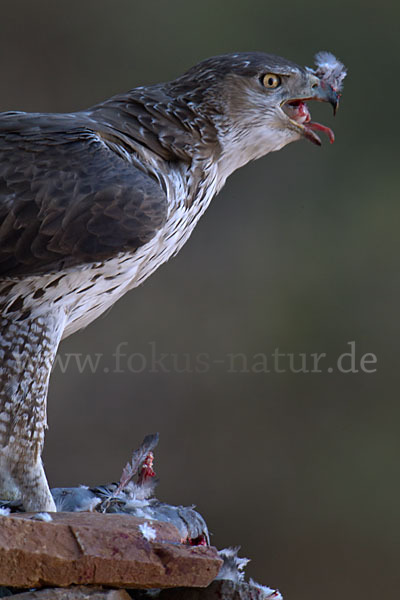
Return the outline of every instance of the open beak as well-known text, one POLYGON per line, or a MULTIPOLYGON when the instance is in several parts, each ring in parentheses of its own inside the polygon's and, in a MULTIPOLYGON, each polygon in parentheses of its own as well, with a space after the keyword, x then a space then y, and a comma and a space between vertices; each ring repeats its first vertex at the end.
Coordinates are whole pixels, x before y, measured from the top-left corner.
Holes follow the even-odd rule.
POLYGON ((339 103, 340 94, 326 81, 310 74, 310 92, 307 96, 294 98, 286 100, 281 103, 281 108, 288 118, 292 126, 305 137, 317 145, 321 145, 321 141, 316 131, 326 133, 331 143, 333 143, 335 138, 333 132, 330 128, 320 124, 311 120, 311 115, 306 101, 313 100, 324 102, 328 102, 332 105, 335 116, 339 103))

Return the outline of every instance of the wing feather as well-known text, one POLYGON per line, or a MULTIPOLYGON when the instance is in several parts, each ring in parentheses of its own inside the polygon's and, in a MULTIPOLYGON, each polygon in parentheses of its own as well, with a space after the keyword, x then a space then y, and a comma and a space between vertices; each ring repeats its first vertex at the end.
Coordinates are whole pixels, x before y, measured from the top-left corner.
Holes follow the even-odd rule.
POLYGON ((0 117, 0 277, 12 277, 44 273, 104 260, 124 252, 133 252, 152 238, 165 222, 167 211, 167 197, 158 182, 108 147, 83 118, 75 115, 41 115, 22 113, 3 113, 0 117))

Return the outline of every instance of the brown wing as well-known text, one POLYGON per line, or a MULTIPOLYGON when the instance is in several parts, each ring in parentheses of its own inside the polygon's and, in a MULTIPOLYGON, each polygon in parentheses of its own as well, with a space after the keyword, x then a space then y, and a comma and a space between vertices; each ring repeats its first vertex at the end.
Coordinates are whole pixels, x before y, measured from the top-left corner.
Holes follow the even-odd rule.
POLYGON ((20 113, 2 113, 0 117, 0 277, 19 276, 45 273, 109 258, 126 251, 133 251, 150 240, 165 222, 167 211, 167 197, 157 181, 132 165, 102 142, 92 128, 94 124, 78 113, 74 115, 47 115, 20 113))

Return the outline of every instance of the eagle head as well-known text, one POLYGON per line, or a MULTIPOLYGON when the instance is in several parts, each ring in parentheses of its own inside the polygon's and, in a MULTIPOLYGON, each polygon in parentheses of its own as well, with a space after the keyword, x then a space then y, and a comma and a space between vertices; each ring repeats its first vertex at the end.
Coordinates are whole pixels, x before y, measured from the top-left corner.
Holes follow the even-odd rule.
POLYGON ((322 145, 317 131, 326 133, 331 143, 335 140, 331 129, 312 120, 307 102, 313 100, 331 103, 335 114, 339 101, 341 85, 346 73, 345 67, 329 52, 321 52, 316 55, 316 69, 301 66, 278 56, 257 52, 229 54, 210 58, 196 65, 173 83, 175 92, 200 114, 212 122, 216 130, 221 148, 221 161, 225 177, 241 166, 270 152, 278 150, 290 142, 305 138, 316 144, 322 145))

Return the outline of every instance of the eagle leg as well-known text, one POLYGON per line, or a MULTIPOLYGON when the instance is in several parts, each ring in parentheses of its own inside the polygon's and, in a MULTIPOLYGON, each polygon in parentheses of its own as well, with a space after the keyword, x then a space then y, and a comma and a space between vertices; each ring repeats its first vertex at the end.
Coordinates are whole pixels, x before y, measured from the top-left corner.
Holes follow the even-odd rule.
POLYGON ((49 377, 65 321, 64 314, 50 314, 33 317, 26 315, 6 315, 4 311, 0 319, 0 355, 1 359, 0 378, 0 497, 7 499, 21 498, 26 511, 56 511, 55 505, 46 478, 41 459, 45 430, 47 426, 46 406, 49 377))

